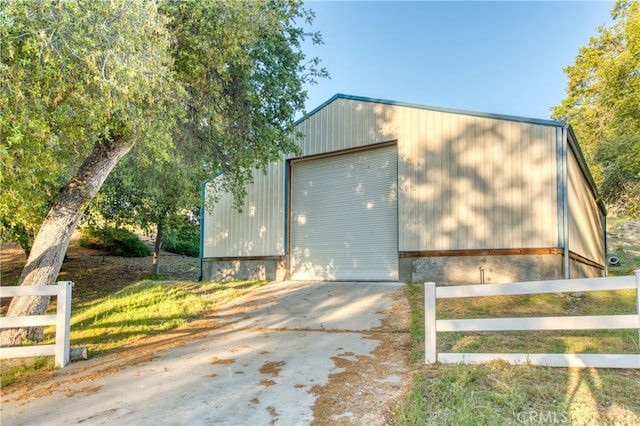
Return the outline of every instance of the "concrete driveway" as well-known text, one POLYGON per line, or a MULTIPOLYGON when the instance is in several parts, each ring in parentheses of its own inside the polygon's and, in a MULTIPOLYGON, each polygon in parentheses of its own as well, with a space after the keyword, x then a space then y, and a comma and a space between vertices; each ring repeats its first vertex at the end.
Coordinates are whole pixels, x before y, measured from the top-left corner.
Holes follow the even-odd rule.
MULTIPOLYGON (((18 395, 14 393, 2 396, 1 425, 52 425, 73 424, 132 425, 304 425, 314 422, 313 408, 317 398, 316 390, 326 385, 331 377, 342 370, 335 359, 351 360, 370 355, 380 342, 365 333, 380 326, 384 311, 392 305, 394 293, 403 285, 398 283, 319 283, 286 282, 270 284, 230 304, 207 320, 212 325, 191 338, 184 335, 173 336, 168 349, 152 345, 135 349, 136 354, 115 354, 75 363, 57 372, 52 380, 18 395)), ((347 418, 349 424, 371 423, 346 413, 337 412, 334 419, 347 418)), ((394 366, 389 368, 389 381, 397 379, 394 366)))

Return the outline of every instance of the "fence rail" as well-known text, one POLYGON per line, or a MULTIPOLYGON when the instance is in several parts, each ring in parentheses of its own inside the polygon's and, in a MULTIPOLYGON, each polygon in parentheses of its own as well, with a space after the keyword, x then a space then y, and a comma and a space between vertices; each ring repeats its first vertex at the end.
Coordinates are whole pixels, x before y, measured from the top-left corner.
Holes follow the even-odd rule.
POLYGON ((65 281, 55 285, 7 287, 0 286, 0 298, 22 296, 57 296, 56 315, 44 315, 9 317, 0 317, 0 328, 34 327, 52 325, 56 325, 55 344, 45 345, 10 347, 0 348, 0 359, 31 357, 55 355, 55 366, 63 367, 69 362, 70 352, 70 328, 71 298, 73 282, 65 281))
POLYGON ((634 368, 640 368, 640 354, 535 354, 513 353, 437 353, 437 332, 562 330, 629 329, 638 329, 640 342, 640 270, 636 270, 635 276, 525 282, 498 284, 472 285, 437 287, 434 282, 425 283, 425 362, 429 364, 437 362, 470 364, 501 360, 514 364, 528 364, 559 367, 634 368), (469 319, 458 319, 436 320, 436 302, 439 299, 551 293, 599 291, 636 289, 636 314, 627 315, 573 316, 551 317, 469 319))

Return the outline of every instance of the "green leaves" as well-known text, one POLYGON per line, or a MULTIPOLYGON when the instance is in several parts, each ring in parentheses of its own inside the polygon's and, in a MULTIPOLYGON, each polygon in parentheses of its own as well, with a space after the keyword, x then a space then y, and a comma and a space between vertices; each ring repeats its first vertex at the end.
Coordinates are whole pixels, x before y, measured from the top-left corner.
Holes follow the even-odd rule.
POLYGON ((60 189, 65 185, 95 144, 102 140, 108 140, 113 133, 124 135, 133 143, 153 138, 159 144, 170 144, 171 116, 168 112, 171 107, 165 96, 178 91, 179 86, 175 85, 168 51, 169 37, 165 27, 165 18, 158 14, 154 3, 139 1, 84 1, 70 2, 20 1, 4 1, 0 27, 0 91, 4 94, 0 100, 0 136, 2 148, 0 159, 3 167, 0 209, 0 231, 5 237, 23 239, 34 234, 60 189))
POLYGON ((614 23, 610 28, 600 28, 600 37, 591 39, 589 45, 582 48, 574 65, 567 67, 565 71, 569 79, 566 99, 552 111, 554 118, 566 120, 572 125, 584 150, 585 155, 604 199, 612 211, 636 216, 640 215, 640 165, 637 160, 640 149, 640 3, 628 0, 619 0, 612 11, 614 23))
POLYGON ((220 0, 151 2, 140 0, 75 1, 51 2, 40 0, 0 0, 0 131, 0 163, 4 171, 0 177, 0 235, 29 242, 59 193, 94 146, 116 135, 135 146, 138 153, 128 164, 127 177, 120 171, 118 195, 125 199, 130 195, 155 200, 157 210, 179 208, 186 202, 177 198, 189 190, 189 203, 199 196, 199 182, 219 172, 225 173, 224 189, 234 192, 240 206, 253 167, 266 165, 297 149, 293 141, 294 115, 303 109, 306 96, 302 84, 327 75, 316 58, 308 61, 300 47, 305 36, 320 42, 319 34, 307 33, 297 22, 313 19, 298 1, 279 0, 259 1, 220 0))
POLYGON ((179 143, 189 146, 189 150, 200 159, 210 176, 220 171, 224 173, 223 189, 234 193, 239 205, 243 197, 245 184, 250 182, 253 167, 263 167, 280 158, 284 153, 295 152, 297 148, 293 141, 295 113, 303 109, 306 95, 302 88, 304 83, 316 77, 326 77, 326 71, 316 68, 317 61, 306 61, 300 47, 303 39, 309 35, 296 24, 300 18, 310 20, 312 16, 302 8, 300 1, 231 1, 169 2, 163 5, 163 11, 172 18, 170 27, 175 40, 172 49, 177 75, 189 94, 186 105, 187 118, 179 128, 179 143))

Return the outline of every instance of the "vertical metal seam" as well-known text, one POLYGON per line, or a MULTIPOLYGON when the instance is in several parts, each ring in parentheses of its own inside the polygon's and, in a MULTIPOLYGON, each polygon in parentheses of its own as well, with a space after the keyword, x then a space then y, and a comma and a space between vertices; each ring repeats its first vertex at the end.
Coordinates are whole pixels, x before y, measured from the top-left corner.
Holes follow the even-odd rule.
POLYGON ((398 140, 395 147, 396 161, 396 177, 395 175, 396 193, 395 195, 396 199, 396 250, 399 254, 400 248, 400 187, 400 164, 398 149, 400 143, 398 140))
MULTIPOLYGON (((605 277, 606 276, 608 276, 608 261, 607 256, 608 250, 607 229, 607 215, 603 213, 602 218, 603 231, 604 253, 605 277)), ((638 307, 640 310, 640 305, 638 307)), ((640 345, 640 341, 639 339, 639 343, 640 345)))
POLYGON ((289 255, 290 248, 289 243, 289 226, 290 204, 289 196, 290 192, 290 160, 284 160, 284 198, 283 202, 284 206, 284 231, 283 235, 284 239, 283 244, 283 255, 285 256, 289 255))
POLYGON ((556 128, 556 192, 556 205, 557 227, 557 232, 556 239, 558 247, 564 247, 564 229, 563 196, 564 191, 563 184, 563 164, 562 139, 563 133, 562 128, 556 128))
POLYGON ((563 253, 564 251, 563 260, 564 278, 569 279, 571 274, 570 273, 569 245, 569 222, 568 191, 568 151, 567 147, 568 141, 568 125, 565 125, 562 129, 562 178, 563 215, 563 253))
POLYGON ((210 179, 207 179, 201 183, 201 195, 200 218, 200 233, 199 256, 199 281, 202 282, 203 280, 203 268, 204 246, 204 235, 205 227, 204 218, 205 214, 206 192, 206 186, 210 179))

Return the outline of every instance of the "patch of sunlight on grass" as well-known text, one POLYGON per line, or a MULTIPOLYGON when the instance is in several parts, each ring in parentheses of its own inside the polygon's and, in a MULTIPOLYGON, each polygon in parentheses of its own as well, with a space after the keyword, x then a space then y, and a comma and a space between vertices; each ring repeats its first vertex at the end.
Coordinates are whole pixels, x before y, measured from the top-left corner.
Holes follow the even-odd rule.
POLYGON ((539 295, 504 296, 496 296, 477 298, 443 299, 437 301, 437 311, 438 319, 463 318, 519 317, 539 315, 540 311, 550 316, 557 315, 563 315, 570 300, 562 294, 541 294, 539 295))
MULTIPOLYGON (((71 331, 70 341, 71 347, 87 346, 90 356, 114 350, 141 339, 177 328, 193 320, 211 313, 217 308, 266 284, 266 281, 242 281, 219 283, 213 282, 201 283, 174 281, 143 280, 130 285, 112 295, 82 303, 72 304, 71 331)), ((28 365, 19 365, 2 369, 2 386, 8 386, 24 375, 55 369, 53 357, 43 357, 28 365)), ((44 340, 38 344, 55 344, 55 326, 46 326, 44 330, 44 340)), ((55 301, 50 306, 48 312, 55 315, 55 301)), ((24 345, 35 344, 26 341, 24 345)))
POLYGON ((265 282, 247 281, 224 283, 198 283, 167 281, 145 280, 131 285, 90 305, 73 312, 71 322, 71 346, 88 346, 91 354, 99 353, 117 348, 127 343, 181 326, 191 320, 207 313, 227 302, 265 284, 265 282))
POLYGON ((599 291, 589 292, 582 294, 578 303, 578 308, 583 315, 617 314, 617 315, 628 314, 632 314, 636 312, 635 290, 629 288, 628 290, 610 291, 599 291))

